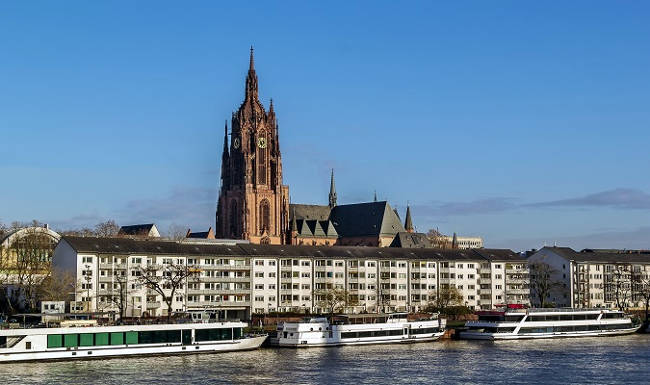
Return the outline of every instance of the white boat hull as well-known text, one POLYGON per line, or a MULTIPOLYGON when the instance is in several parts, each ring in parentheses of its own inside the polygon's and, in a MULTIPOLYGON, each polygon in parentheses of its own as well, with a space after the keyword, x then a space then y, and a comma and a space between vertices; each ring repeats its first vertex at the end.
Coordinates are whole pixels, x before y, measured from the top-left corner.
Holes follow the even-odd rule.
POLYGON ((130 346, 97 346, 85 348, 80 347, 74 348, 63 348, 55 350, 50 349, 47 351, 35 351, 20 353, 10 353, 0 354, 0 363, 27 361, 60 360, 81 359, 114 358, 137 356, 213 353, 252 350, 260 347, 268 336, 257 336, 248 338, 210 343, 201 343, 189 345, 183 345, 180 343, 174 343, 161 346, 134 345, 130 346))
POLYGON ((287 341, 288 340, 274 338, 270 340, 270 344, 274 346, 292 348, 324 347, 337 346, 360 345, 385 344, 402 344, 411 343, 430 342, 438 340, 444 335, 444 330, 430 335, 407 336, 403 336, 376 338, 357 338, 341 340, 331 340, 327 339, 317 340, 309 340, 287 341))
POLYGON ((542 333, 527 333, 523 334, 505 333, 483 333, 462 331, 459 335, 460 339, 469 340, 507 340, 530 339, 568 338, 577 337, 591 337, 610 336, 631 334, 636 332, 640 327, 634 327, 632 328, 619 329, 596 331, 564 332, 542 333))

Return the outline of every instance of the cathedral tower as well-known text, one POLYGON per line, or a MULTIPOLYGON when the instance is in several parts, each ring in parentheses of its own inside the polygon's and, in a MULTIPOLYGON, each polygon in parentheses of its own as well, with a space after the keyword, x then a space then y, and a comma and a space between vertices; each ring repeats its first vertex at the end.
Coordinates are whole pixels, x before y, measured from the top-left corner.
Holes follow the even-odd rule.
POLYGON ((267 113, 259 99, 258 88, 258 79, 255 71, 253 50, 251 46, 249 69, 246 80, 245 98, 237 112, 233 113, 231 120, 231 138, 228 146, 228 128, 226 124, 222 160, 221 185, 217 204, 216 223, 216 237, 221 238, 246 239, 253 243, 274 244, 284 244, 288 237, 289 214, 288 186, 282 184, 282 167, 278 133, 278 127, 272 99, 267 113))

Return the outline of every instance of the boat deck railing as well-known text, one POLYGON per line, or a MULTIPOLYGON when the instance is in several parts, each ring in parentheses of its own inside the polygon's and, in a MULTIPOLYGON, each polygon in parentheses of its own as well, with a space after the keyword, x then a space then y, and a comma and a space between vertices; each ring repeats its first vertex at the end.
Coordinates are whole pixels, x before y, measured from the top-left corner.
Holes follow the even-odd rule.
POLYGON ((612 311, 618 311, 617 309, 599 308, 531 308, 527 309, 510 309, 504 310, 508 313, 530 313, 553 312, 576 312, 597 311, 603 311, 607 310, 612 311))
POLYGON ((11 322, 4 322, 0 323, 0 330, 13 329, 26 329, 49 328, 85 327, 121 326, 129 326, 134 325, 138 326, 151 325, 193 324, 212 324, 232 322, 241 322, 241 319, 217 319, 201 320, 173 319, 169 321, 155 319, 151 320, 143 319, 139 322, 108 322, 86 323, 81 322, 77 325, 68 325, 62 326, 57 322, 35 323, 11 322))

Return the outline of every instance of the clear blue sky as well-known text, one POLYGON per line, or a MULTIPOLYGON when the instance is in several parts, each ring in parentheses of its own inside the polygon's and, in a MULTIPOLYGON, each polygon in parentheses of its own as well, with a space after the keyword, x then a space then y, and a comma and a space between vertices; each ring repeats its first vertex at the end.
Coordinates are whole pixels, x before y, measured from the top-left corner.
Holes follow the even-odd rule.
POLYGON ((650 108, 650 4, 646 2, 573 1, 569 2, 329 2, 317 5, 299 1, 270 6, 267 2, 130 2, 40 2, 0 3, 0 221, 39 219, 60 228, 79 227, 114 217, 120 224, 156 221, 163 231, 173 223, 201 230, 213 224, 218 184, 223 123, 242 101, 249 46, 254 45, 262 100, 274 99, 280 127, 285 183, 289 184, 293 202, 326 204, 329 168, 335 168, 340 203, 372 200, 373 191, 403 212, 408 201, 412 205, 415 225, 420 232, 437 226, 442 232, 484 236, 487 246, 523 249, 555 242, 575 247, 607 247, 650 248, 650 108))

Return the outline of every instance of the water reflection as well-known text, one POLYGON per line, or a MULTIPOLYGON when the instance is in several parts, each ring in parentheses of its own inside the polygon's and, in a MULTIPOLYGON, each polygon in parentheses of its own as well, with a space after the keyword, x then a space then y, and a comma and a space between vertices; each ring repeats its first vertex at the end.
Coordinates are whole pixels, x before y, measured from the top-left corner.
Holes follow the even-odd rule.
POLYGON ((471 384, 478 383, 508 384, 527 382, 554 384, 579 383, 649 383, 650 335, 632 335, 622 337, 565 339, 557 340, 486 342, 478 341, 446 341, 409 345, 378 345, 331 348, 289 349, 265 349, 248 352, 179 356, 15 364, 0 365, 0 377, 7 384, 75 384, 79 383, 138 384, 162 382, 192 384, 219 383, 338 383, 342 384, 457 383, 471 384))

